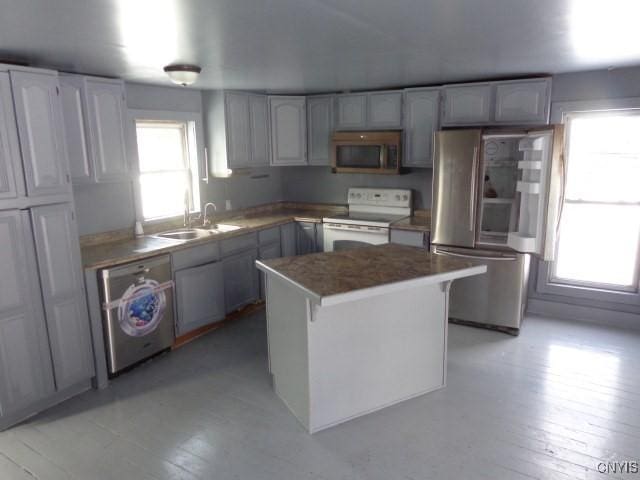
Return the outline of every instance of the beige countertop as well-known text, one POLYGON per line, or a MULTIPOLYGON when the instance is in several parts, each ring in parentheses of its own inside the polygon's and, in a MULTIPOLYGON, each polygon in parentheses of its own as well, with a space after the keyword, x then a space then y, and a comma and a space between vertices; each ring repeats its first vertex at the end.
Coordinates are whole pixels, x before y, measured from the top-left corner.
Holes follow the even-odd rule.
POLYGON ((483 273, 487 268, 483 266, 474 267, 470 262, 428 253, 422 248, 394 244, 393 243, 356 249, 266 260, 257 262, 258 268, 292 282, 318 299, 365 289, 426 277, 439 277, 439 281, 483 273))
POLYGON ((82 247, 82 259, 84 268, 97 269, 129 262, 210 242, 217 241, 284 224, 294 221, 321 222, 324 216, 328 216, 334 211, 317 209, 284 209, 276 211, 222 219, 220 223, 242 227, 240 229, 229 232, 212 234, 208 236, 189 240, 172 240, 148 235, 141 238, 133 238, 82 247))
MULTIPOLYGON (((139 238, 122 238, 107 242, 87 245, 82 247, 82 259, 84 268, 97 269, 117 265, 183 249, 213 241, 217 241, 288 223, 292 221, 321 222, 323 217, 334 215, 339 207, 331 206, 324 208, 316 206, 312 208, 278 208, 240 216, 220 219, 219 223, 238 226, 242 228, 229 232, 212 234, 207 236, 189 240, 172 240, 149 235, 139 238)), ((429 216, 417 215, 393 223, 390 228, 429 232, 429 216)))
POLYGON ((430 232, 430 220, 431 220, 429 215, 415 215, 396 221, 390 227, 394 229, 405 230, 423 232, 430 232))

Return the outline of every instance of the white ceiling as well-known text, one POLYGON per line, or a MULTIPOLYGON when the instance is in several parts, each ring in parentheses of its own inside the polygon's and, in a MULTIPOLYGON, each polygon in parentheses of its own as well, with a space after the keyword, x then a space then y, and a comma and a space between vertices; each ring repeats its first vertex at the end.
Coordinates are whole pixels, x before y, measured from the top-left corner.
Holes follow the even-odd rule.
POLYGON ((336 91, 427 84, 542 73, 554 73, 640 64, 639 0, 0 0, 0 57, 25 60, 33 64, 72 71, 121 77, 131 81, 165 84, 169 83, 161 68, 168 63, 197 63, 204 68, 196 88, 227 88, 290 92, 336 91))

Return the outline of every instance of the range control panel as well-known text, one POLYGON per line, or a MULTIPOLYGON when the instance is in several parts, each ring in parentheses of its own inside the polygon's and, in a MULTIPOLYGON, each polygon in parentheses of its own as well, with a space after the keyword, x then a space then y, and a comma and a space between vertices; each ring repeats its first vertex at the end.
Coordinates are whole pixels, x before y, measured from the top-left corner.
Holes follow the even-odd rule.
POLYGON ((374 206, 395 207, 410 208, 412 204, 412 191, 408 189, 374 188, 349 188, 348 193, 348 205, 367 205, 374 206))

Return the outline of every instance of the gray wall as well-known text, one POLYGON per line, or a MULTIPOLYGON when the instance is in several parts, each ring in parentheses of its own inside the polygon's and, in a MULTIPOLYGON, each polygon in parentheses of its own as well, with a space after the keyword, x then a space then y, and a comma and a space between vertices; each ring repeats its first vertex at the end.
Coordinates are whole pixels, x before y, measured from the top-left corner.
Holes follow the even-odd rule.
POLYGON ((609 99, 629 97, 640 97, 640 67, 603 70, 554 75, 553 79, 552 94, 552 102, 609 99))
POLYGON ((284 200, 283 191, 283 177, 281 168, 262 167, 243 172, 237 173, 228 178, 211 178, 208 184, 201 184, 201 202, 214 202, 219 210, 224 210, 226 199, 231 200, 233 210, 284 200))
MULTIPOLYGON (((532 269, 529 287, 529 310, 533 313, 557 317, 563 317, 608 325, 615 325, 630 328, 640 328, 640 309, 638 305, 617 304, 613 302, 598 301, 565 295, 555 295, 539 292, 536 288, 537 276, 544 262, 535 260, 532 265, 532 269)), ((640 97, 640 67, 575 73, 557 75, 553 77, 552 102, 603 100, 633 97, 640 97)))
MULTIPOLYGON (((208 185, 201 184, 201 201, 214 201, 220 209, 224 209, 225 200, 230 199, 234 209, 282 200, 331 203, 345 203, 347 188, 354 186, 412 188, 415 196, 414 208, 429 208, 431 204, 431 192, 432 170, 415 169, 404 175, 396 176, 345 174, 332 174, 326 167, 280 167, 258 169, 226 179, 211 179, 208 185)), ((130 183, 81 186, 74 187, 79 229, 81 235, 123 228, 132 228, 135 219, 133 190, 130 183)), ((640 97, 640 68, 621 69, 554 75, 552 101, 587 100, 609 98, 640 97)), ((202 107, 202 95, 199 90, 135 84, 126 84, 128 108, 135 109, 201 112, 202 107)))
POLYGON ((431 204, 431 191, 432 169, 413 169, 408 173, 400 175, 350 174, 332 174, 329 167, 280 167, 283 171, 283 192, 285 200, 292 201, 346 204, 347 188, 352 187, 379 187, 412 189, 414 196, 414 208, 429 208, 431 204))

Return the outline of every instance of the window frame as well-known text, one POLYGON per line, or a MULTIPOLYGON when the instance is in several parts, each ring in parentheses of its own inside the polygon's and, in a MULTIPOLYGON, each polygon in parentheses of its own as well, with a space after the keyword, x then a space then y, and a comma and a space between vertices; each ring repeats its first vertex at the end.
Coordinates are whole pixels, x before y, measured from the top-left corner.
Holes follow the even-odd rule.
MULTIPOLYGON (((636 293, 640 291, 639 281, 640 277, 640 265, 637 265, 634 274, 632 284, 627 286, 581 280, 570 279, 557 276, 556 271, 556 260, 551 263, 549 270, 549 282, 553 284, 569 285, 572 286, 590 288, 598 290, 627 292, 636 293)), ((571 169, 570 160, 570 146, 568 141, 571 131, 571 120, 577 118, 590 118, 615 114, 622 116, 626 115, 640 117, 640 109, 624 109, 571 112, 564 112, 562 119, 565 126, 565 153, 567 173, 569 176, 571 169)), ((566 197, 562 200, 564 204, 569 204, 623 206, 633 205, 634 206, 640 206, 640 202, 610 201, 602 201, 578 199, 567 199, 566 197)), ((556 253, 553 258, 556 258, 561 234, 559 231, 555 247, 556 253)), ((637 241, 636 247, 638 251, 636 259, 640 259, 640 236, 637 241)))
MULTIPOLYGON (((573 283, 562 283, 553 279, 553 262, 538 260, 534 285, 534 291, 533 298, 543 299, 548 298, 565 298, 569 301, 588 304, 592 302, 602 305, 610 305, 621 304, 633 307, 640 307, 640 292, 638 285, 632 290, 614 290, 602 288, 603 284, 597 285, 580 285, 573 283)), ((565 123, 568 115, 584 113, 614 113, 618 111, 636 110, 640 111, 640 97, 582 101, 556 102, 552 103, 551 119, 552 123, 565 123)), ((594 227, 594 235, 597 235, 597 227, 594 227)))
MULTIPOLYGON (((191 179, 190 184, 190 213, 199 213, 201 209, 201 196, 203 176, 207 171, 204 164, 205 158, 205 148, 202 116, 200 112, 165 111, 155 110, 128 109, 129 152, 134 166, 135 179, 133 183, 136 215, 136 220, 144 224, 162 223, 172 219, 178 218, 182 215, 175 215, 145 219, 142 210, 142 197, 140 183, 140 171, 138 153, 136 121, 165 122, 176 122, 187 123, 187 154, 191 156, 189 174, 191 179), (195 163, 198 171, 196 176, 191 167, 195 163), (196 185, 198 192, 194 195, 196 185), (197 195, 198 201, 194 201, 197 195)), ((161 172, 169 172, 170 170, 164 170, 161 172)))

